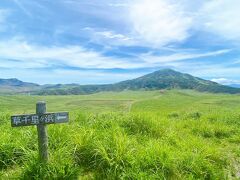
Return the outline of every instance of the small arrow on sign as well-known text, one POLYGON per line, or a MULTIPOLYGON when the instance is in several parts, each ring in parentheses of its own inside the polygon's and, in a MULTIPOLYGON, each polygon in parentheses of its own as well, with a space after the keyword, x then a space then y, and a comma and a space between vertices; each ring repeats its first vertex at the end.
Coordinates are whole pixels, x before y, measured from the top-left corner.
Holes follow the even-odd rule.
POLYGON ((68 122, 69 117, 68 113, 59 113, 57 114, 56 115, 56 123, 61 123, 68 122))
POLYGON ((64 120, 68 117, 66 116, 59 116, 58 115, 57 120, 64 120))

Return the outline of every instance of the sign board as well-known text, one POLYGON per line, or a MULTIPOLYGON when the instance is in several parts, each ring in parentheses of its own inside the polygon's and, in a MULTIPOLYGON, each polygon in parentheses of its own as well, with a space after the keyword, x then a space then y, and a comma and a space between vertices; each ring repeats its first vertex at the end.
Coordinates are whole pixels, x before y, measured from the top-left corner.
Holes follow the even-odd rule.
POLYGON ((49 124, 64 123, 69 121, 69 113, 67 112, 47 113, 46 112, 46 103, 43 101, 39 101, 36 105, 36 114, 21 115, 17 115, 11 116, 11 126, 14 127, 28 126, 37 125, 38 137, 39 156, 41 161, 44 163, 47 163, 49 159, 48 146, 48 138, 46 125, 49 124))
POLYGON ((12 127, 29 126, 43 124, 52 124, 61 123, 65 123, 69 121, 69 113, 67 112, 59 112, 57 113, 47 113, 40 115, 36 114, 22 115, 17 115, 11 116, 11 123, 12 127))

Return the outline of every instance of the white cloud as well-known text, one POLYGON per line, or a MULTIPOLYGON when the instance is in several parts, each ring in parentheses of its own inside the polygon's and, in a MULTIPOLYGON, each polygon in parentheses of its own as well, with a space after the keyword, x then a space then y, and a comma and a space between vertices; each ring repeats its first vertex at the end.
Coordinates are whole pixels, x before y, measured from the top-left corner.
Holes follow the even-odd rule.
POLYGON ((125 43, 128 45, 141 45, 152 47, 161 47, 178 43, 188 39, 193 33, 200 33, 203 31, 212 33, 218 35, 218 36, 235 42, 239 42, 240 38, 240 13, 239 8, 240 4, 239 0, 222 0, 208 1, 194 0, 196 1, 188 0, 135 0, 131 1, 118 1, 113 3, 109 3, 106 12, 112 12, 101 16, 107 19, 114 19, 113 21, 123 25, 125 30, 125 34, 119 33, 115 33, 114 30, 99 31, 96 35, 99 41, 103 42, 107 39, 113 39, 108 41, 109 44, 117 45, 121 45, 125 43))
POLYGON ((240 39, 240 13, 239 9, 240 5, 240 0, 225 0, 203 1, 195 0, 197 1, 185 0, 134 0, 129 6, 129 20, 133 27, 132 36, 141 43, 147 45, 151 45, 157 47, 184 41, 190 37, 192 32, 193 33, 204 31, 212 33, 224 39, 231 40, 239 43, 240 39))
POLYGON ((217 0, 213 1, 210 1, 206 2, 200 13, 201 13, 200 21, 204 21, 202 22, 205 28, 205 30, 219 35, 227 39, 236 41, 240 42, 240 11, 239 9, 240 5, 240 1, 238 0, 217 0))
POLYGON ((102 32, 97 32, 96 34, 103 36, 110 39, 119 39, 125 41, 129 40, 131 39, 122 34, 116 34, 111 31, 104 31, 102 32))
POLYGON ((92 42, 94 42, 102 44, 106 46, 109 45, 126 45, 124 46, 131 45, 135 45, 136 43, 136 42, 132 37, 128 37, 127 35, 119 33, 113 32, 115 31, 107 30, 99 30, 89 27, 87 27, 82 30, 86 32, 84 33, 88 33, 90 37, 92 42))
POLYGON ((144 67, 145 64, 137 63, 139 64, 132 63, 131 61, 121 58, 107 57, 98 52, 88 50, 80 46, 67 46, 63 47, 53 46, 49 47, 32 45, 22 39, 17 38, 10 41, 4 42, 0 42, 0 67, 9 68, 13 67, 22 68, 38 68, 56 66, 68 66, 86 68, 127 68, 144 67), (11 63, 2 62, 7 59, 11 59, 18 60, 15 62, 9 62, 11 63))
POLYGON ((183 53, 177 53, 165 56, 159 56, 148 54, 143 55, 142 58, 146 61, 144 62, 151 63, 165 63, 179 61, 193 59, 207 57, 216 56, 228 53, 232 50, 226 49, 225 50, 221 50, 209 52, 203 53, 187 53, 181 52, 183 53))
POLYGON ((126 69, 133 68, 148 68, 165 65, 168 65, 168 63, 178 61, 182 61, 195 58, 215 56, 230 52, 230 50, 222 50, 204 53, 192 53, 188 52, 176 53, 169 55, 162 56, 160 55, 158 56, 150 54, 140 54, 138 57, 130 59, 117 57, 106 56, 101 53, 86 49, 80 46, 66 46, 62 47, 54 46, 47 47, 43 46, 32 45, 20 38, 16 38, 6 42, 0 42, 0 67, 5 68, 38 68, 66 66, 82 68, 94 68, 101 69, 122 68, 126 69))
POLYGON ((210 81, 212 81, 222 84, 227 85, 236 84, 240 84, 240 80, 236 80, 224 78, 215 78, 210 81))
POLYGON ((174 1, 164 0, 135 0, 130 6, 129 10, 130 14, 130 21, 132 22, 135 34, 136 32, 136 37, 143 40, 143 42, 156 46, 162 46, 171 43, 184 41, 189 35, 188 31, 190 30, 192 23, 192 17, 185 12, 184 8, 181 4, 174 1))

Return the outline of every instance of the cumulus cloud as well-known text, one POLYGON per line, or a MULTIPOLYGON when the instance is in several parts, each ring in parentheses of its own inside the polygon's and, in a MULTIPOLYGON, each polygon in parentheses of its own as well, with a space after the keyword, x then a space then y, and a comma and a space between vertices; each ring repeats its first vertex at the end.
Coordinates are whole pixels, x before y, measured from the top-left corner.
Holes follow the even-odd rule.
POLYGON ((188 31, 191 27, 192 23, 192 17, 187 15, 181 3, 173 3, 168 0, 137 0, 129 6, 130 17, 130 21, 132 22, 134 30, 138 39, 142 39, 147 43, 156 46, 161 46, 166 45, 170 43, 184 41, 189 35, 188 31))

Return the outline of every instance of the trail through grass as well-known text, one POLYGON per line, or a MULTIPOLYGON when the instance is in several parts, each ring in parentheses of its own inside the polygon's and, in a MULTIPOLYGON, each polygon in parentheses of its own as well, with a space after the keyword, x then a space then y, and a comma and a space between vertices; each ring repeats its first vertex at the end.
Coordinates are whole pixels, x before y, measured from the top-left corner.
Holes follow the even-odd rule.
POLYGON ((134 92, 129 91, 116 93, 102 93, 86 96, 49 96, 43 97, 33 96, 0 96, 0 179, 123 179, 239 179, 240 155, 240 96, 226 95, 217 95, 187 91, 167 91, 163 92, 155 91, 142 91, 134 92), (46 100, 48 107, 48 111, 70 110, 70 124, 48 125, 50 161, 47 165, 41 164, 38 159, 37 138, 36 127, 10 128, 10 115, 17 113, 34 112, 36 100, 46 100))

